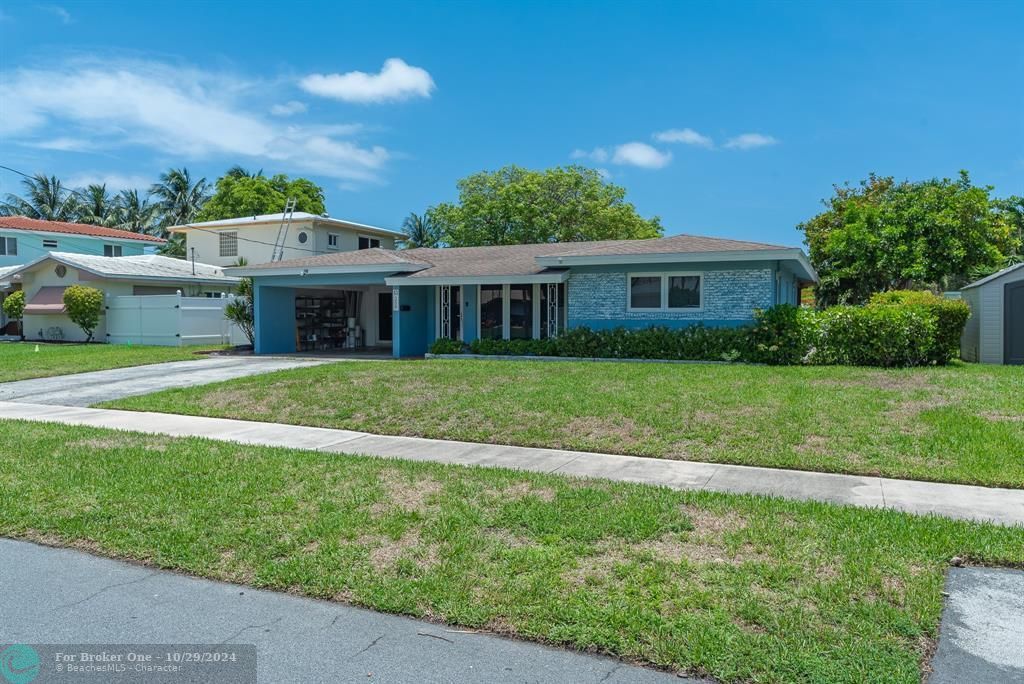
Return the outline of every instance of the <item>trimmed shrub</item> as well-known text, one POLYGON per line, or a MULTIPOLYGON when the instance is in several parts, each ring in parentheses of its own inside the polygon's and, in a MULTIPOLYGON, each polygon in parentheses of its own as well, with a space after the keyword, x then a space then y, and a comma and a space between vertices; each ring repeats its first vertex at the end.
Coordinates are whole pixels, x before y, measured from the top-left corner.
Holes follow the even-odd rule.
POLYGON ((964 301, 947 299, 928 291, 901 290, 878 293, 871 297, 868 307, 888 306, 919 307, 928 311, 935 320, 936 329, 930 357, 933 363, 944 364, 959 357, 961 336, 965 325, 970 315, 969 306, 964 301))
POLYGON ((465 346, 463 342, 449 338, 438 338, 432 344, 429 351, 433 354, 462 354, 465 346))
POLYGON ((788 304, 755 311, 755 326, 750 330, 751 346, 750 359, 763 363, 775 365, 792 365, 801 363, 810 351, 810 332, 813 327, 812 313, 788 304))
POLYGON ((80 285, 73 285, 64 290, 63 301, 66 312, 71 321, 80 327, 87 336, 86 342, 92 341, 94 330, 98 327, 103 308, 104 294, 98 289, 80 285))
POLYGON ((524 339, 507 340, 485 339, 477 339, 470 343, 469 347, 470 353, 485 355, 536 356, 557 356, 554 340, 548 339, 544 340, 524 339))
POLYGON ((820 365, 848 365, 894 367, 907 367, 931 364, 936 332, 935 318, 926 310, 919 307, 879 306, 836 306, 813 315, 813 348, 808 357, 808 362, 820 365))
POLYGON ((19 332, 21 329, 21 322, 26 304, 25 295, 24 290, 18 290, 4 297, 2 305, 3 312, 8 318, 18 320, 19 322, 19 332))

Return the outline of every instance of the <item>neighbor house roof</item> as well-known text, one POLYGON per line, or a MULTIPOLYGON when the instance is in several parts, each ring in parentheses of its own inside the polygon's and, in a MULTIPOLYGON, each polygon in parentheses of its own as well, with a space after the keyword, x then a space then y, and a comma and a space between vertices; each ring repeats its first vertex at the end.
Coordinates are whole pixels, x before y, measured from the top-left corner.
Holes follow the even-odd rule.
POLYGON ((963 290, 978 287, 1000 278, 1020 269, 1024 268, 1024 261, 1010 266, 997 272, 973 282, 959 289, 963 290))
POLYGON ((199 263, 194 264, 194 275, 192 262, 158 255, 148 255, 113 257, 107 257, 60 252, 51 252, 7 274, 7 277, 26 271, 43 262, 51 260, 82 270, 103 279, 169 281, 201 283, 220 283, 231 285, 238 282, 237 278, 226 275, 223 270, 215 266, 199 263))
POLYGON ((527 279, 557 280, 564 278, 566 268, 573 265, 594 265, 615 263, 778 260, 791 260, 798 263, 802 276, 809 281, 818 278, 801 249, 768 244, 704 237, 682 235, 673 237, 641 240, 622 240, 453 248, 419 248, 404 250, 375 249, 336 253, 252 266, 230 268, 226 272, 236 275, 282 275, 300 272, 325 273, 364 271, 389 271, 399 275, 393 279, 428 284, 445 279, 475 280, 497 277, 513 277, 527 279))
POLYGON ((0 218, 0 229, 5 229, 36 232, 66 234, 90 237, 129 240, 163 244, 166 240, 153 236, 108 227, 85 224, 41 220, 20 216, 6 216, 0 218))
MULTIPOLYGON (((189 223, 171 227, 167 230, 174 232, 185 232, 191 229, 234 228, 242 228, 250 226, 273 224, 280 225, 284 219, 284 213, 276 213, 210 221, 189 223)), ((291 219, 292 223, 305 222, 310 221, 318 225, 334 226, 362 231, 372 234, 398 238, 404 237, 403 233, 371 225, 304 212, 293 212, 291 219)))

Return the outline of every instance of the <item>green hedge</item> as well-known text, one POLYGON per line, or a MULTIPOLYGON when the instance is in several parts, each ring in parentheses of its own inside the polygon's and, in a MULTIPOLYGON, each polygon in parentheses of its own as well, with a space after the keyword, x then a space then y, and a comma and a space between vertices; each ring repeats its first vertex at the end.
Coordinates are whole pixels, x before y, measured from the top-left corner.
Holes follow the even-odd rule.
POLYGON ((547 356, 590 358, 682 360, 707 361, 739 361, 780 365, 814 364, 904 367, 947 363, 958 355, 960 335, 969 314, 965 303, 946 300, 929 293, 899 292, 880 295, 866 306, 837 306, 820 312, 785 304, 756 312, 754 324, 740 327, 708 327, 700 324, 678 329, 655 327, 633 330, 624 328, 593 330, 584 327, 572 328, 556 338, 545 340, 476 340, 468 345, 449 339, 437 339, 429 351, 436 354, 468 352, 484 355, 547 356))

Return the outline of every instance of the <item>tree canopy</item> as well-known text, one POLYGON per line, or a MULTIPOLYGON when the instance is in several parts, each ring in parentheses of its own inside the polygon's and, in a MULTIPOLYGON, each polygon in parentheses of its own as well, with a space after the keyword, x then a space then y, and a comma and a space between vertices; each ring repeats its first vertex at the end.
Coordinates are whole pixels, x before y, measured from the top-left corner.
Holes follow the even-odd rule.
POLYGON ((238 167, 234 167, 216 182, 216 190, 212 197, 206 201, 196 217, 196 221, 205 221, 277 213, 282 211, 288 198, 294 197, 296 201, 295 210, 316 214, 323 214, 325 209, 323 188, 306 178, 291 179, 282 173, 268 178, 260 173, 253 175, 238 167))
POLYGON ((597 171, 579 166, 559 167, 538 171, 511 165, 494 172, 485 171, 473 174, 458 182, 459 203, 442 203, 427 209, 426 219, 444 244, 452 247, 659 237, 663 232, 658 216, 648 219, 640 216, 633 205, 625 200, 626 189, 605 181, 597 171))
POLYGON ((968 173, 962 170, 959 179, 936 179, 914 182, 872 175, 857 186, 835 186, 835 196, 823 202, 828 209, 798 226, 805 232, 811 260, 821 279, 815 296, 819 305, 865 302, 874 292, 915 287, 942 289, 961 286, 980 272, 989 272, 1004 265, 1008 257, 1019 249, 1019 239, 1011 222, 1011 211, 1000 209, 991 188, 972 185, 968 173))

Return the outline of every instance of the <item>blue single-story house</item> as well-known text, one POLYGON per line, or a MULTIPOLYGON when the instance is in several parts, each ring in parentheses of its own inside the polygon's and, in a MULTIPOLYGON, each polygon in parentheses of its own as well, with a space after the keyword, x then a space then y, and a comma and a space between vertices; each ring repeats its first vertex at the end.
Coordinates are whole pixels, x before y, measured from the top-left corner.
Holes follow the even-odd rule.
POLYGON ((732 326, 750 323, 756 310, 782 303, 798 304, 801 286, 816 282, 818 277, 801 249, 726 239, 683 235, 666 238, 459 248, 373 249, 326 254, 307 258, 226 269, 227 274, 254 279, 255 348, 256 354, 390 348, 393 357, 421 357, 436 338, 445 337, 469 342, 479 338, 507 339, 544 338, 568 327, 585 326, 593 328, 707 325, 732 326))

